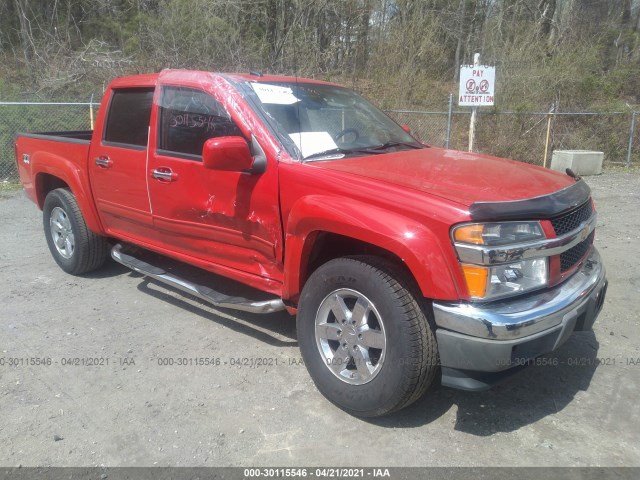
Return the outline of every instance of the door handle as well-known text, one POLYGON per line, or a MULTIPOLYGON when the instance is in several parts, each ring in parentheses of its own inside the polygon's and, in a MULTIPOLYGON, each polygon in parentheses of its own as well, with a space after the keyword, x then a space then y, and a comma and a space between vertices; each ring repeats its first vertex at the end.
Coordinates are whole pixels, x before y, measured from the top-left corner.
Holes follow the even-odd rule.
POLYGON ((169 168, 167 167, 159 167, 152 171, 152 177, 162 182, 172 182, 178 180, 178 175, 169 168))
POLYGON ((106 169, 106 168, 110 168, 113 166, 113 162, 108 156, 102 155, 95 159, 95 164, 100 167, 106 169))

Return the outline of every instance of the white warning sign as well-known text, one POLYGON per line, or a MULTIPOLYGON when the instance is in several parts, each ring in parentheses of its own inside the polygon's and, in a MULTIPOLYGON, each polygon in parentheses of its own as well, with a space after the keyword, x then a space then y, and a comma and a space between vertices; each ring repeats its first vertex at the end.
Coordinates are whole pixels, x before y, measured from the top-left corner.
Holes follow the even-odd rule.
POLYGON ((490 106, 494 105, 495 98, 494 94, 495 88, 495 67, 480 65, 476 66, 468 65, 461 65, 460 70, 459 99, 458 106, 490 106))

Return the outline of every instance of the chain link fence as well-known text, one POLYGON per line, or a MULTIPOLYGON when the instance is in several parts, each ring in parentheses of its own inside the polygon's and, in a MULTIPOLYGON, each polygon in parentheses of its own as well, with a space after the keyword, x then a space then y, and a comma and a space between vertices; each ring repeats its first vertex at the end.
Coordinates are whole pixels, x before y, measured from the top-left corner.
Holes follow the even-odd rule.
POLYGON ((52 102, 44 103, 0 102, 0 182, 7 183, 14 183, 19 181, 18 174, 16 169, 14 144, 16 133, 21 132, 44 132, 72 130, 91 130, 91 113, 98 106, 89 102, 83 103, 56 103, 52 102))
MULTIPOLYGON (((394 119, 399 124, 409 126, 416 137, 425 142, 435 146, 447 147, 449 142, 456 137, 457 132, 452 131, 453 125, 458 123, 452 112, 451 117, 448 112, 421 111, 397 110, 390 110, 385 112, 394 119)), ((452 143, 450 148, 456 148, 452 143)))
MULTIPOLYGON (((640 120, 638 112, 607 112, 603 113, 583 112, 570 113, 512 112, 479 112, 476 127, 474 151, 506 158, 510 158, 537 165, 543 165, 546 150, 548 167, 554 150, 591 150, 604 152, 604 166, 621 165, 637 165, 640 161, 640 120), (549 134, 549 141, 547 145, 547 130, 549 134)), ((469 143, 469 129, 471 112, 429 112, 390 110, 388 114, 401 124, 407 124, 420 139, 432 145, 467 151, 469 143)))
MULTIPOLYGON (((549 130, 549 141, 547 150, 549 166, 553 150, 592 150, 605 152, 605 166, 618 165, 640 165, 640 114, 636 112, 581 113, 501 112, 478 112, 474 151, 514 159, 542 166, 545 155, 546 137, 549 130)), ((19 181, 14 158, 14 139, 17 132, 39 132, 73 130, 88 130, 92 127, 91 118, 97 108, 97 103, 36 103, 0 102, 0 182, 14 183, 19 181)), ((470 111, 427 111, 389 110, 388 114, 400 124, 407 124, 420 139, 430 144, 464 151, 468 150, 470 111)))

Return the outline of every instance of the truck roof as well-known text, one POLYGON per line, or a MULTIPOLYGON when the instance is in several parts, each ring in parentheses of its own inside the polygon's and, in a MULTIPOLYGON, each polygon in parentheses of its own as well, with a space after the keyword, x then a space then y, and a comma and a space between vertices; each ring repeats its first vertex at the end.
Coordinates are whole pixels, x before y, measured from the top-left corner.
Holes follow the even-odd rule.
POLYGON ((110 86, 115 88, 132 87, 137 87, 156 86, 159 75, 157 72, 152 74, 145 74, 125 76, 116 78, 110 82, 110 86))
POLYGON ((220 74, 236 80, 239 80, 265 82, 291 82, 312 83, 333 85, 337 85, 337 84, 330 82, 302 77, 287 76, 279 75, 271 75, 265 74, 261 75, 257 75, 249 73, 229 73, 227 74, 220 74))
POLYGON ((166 69, 159 73, 132 75, 120 77, 113 80, 110 84, 112 88, 141 87, 149 87, 157 85, 159 77, 169 74, 174 78, 180 79, 181 76, 187 79, 193 79, 195 75, 218 75, 236 81, 278 82, 294 82, 336 85, 335 83, 302 77, 298 77, 277 75, 263 75, 248 73, 227 73, 211 72, 191 70, 182 70, 166 69))

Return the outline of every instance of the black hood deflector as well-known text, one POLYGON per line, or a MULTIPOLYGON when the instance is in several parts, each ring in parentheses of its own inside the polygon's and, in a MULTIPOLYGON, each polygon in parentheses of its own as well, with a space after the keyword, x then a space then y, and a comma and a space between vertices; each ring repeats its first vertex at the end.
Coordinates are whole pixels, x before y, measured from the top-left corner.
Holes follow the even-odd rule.
POLYGON ((579 206, 590 198, 590 187, 580 178, 575 184, 551 194, 528 199, 504 202, 476 202, 471 205, 469 210, 473 221, 491 221, 548 219, 579 206))

